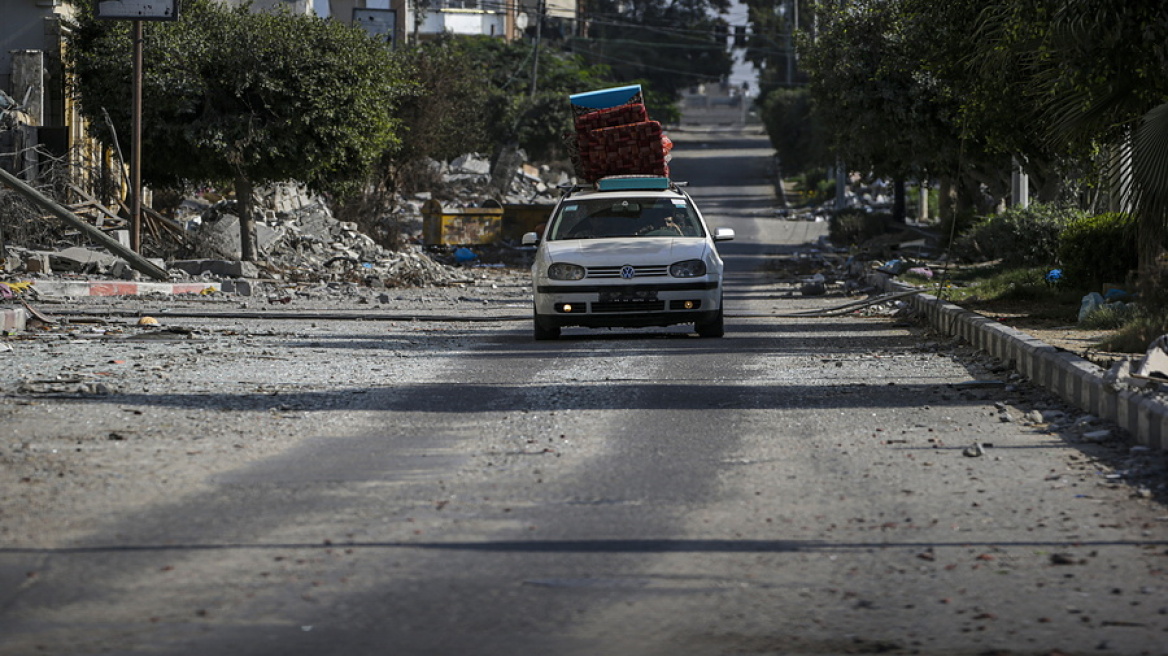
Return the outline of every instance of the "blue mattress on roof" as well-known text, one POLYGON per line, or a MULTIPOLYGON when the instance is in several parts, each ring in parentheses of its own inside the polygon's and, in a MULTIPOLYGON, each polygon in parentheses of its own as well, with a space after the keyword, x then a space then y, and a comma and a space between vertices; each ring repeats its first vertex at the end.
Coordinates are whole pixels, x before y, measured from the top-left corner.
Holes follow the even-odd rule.
POLYGON ((641 84, 611 88, 571 95, 570 100, 573 105, 584 108, 593 109, 602 109, 619 106, 628 103, 641 94, 641 84))

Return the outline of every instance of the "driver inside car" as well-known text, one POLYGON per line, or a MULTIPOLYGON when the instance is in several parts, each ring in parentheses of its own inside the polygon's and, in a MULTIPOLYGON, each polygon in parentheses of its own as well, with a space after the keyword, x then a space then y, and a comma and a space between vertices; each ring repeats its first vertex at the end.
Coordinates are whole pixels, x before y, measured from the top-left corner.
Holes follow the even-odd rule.
POLYGON ((682 228, 675 221, 672 209, 655 207, 646 210, 642 215, 643 225, 633 233, 638 236, 648 235, 653 236, 681 236, 683 232, 682 228))

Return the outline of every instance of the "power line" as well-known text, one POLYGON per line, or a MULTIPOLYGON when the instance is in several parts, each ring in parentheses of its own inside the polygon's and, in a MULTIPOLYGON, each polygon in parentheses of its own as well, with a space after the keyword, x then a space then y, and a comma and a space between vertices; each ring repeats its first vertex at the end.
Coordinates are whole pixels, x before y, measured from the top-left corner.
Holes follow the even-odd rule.
MULTIPOLYGON (((697 73, 690 70, 657 66, 637 62, 637 67, 641 69, 651 70, 711 80, 721 80, 723 76, 707 74, 697 73)), ((599 53, 589 53, 589 57, 604 61, 623 63, 629 63, 627 58, 606 55, 599 53)))
POLYGON ((620 45, 631 45, 659 49, 709 50, 714 47, 712 44, 696 44, 670 43, 655 41, 648 41, 628 39, 593 38, 589 39, 578 38, 577 41, 587 43, 598 43, 620 45))

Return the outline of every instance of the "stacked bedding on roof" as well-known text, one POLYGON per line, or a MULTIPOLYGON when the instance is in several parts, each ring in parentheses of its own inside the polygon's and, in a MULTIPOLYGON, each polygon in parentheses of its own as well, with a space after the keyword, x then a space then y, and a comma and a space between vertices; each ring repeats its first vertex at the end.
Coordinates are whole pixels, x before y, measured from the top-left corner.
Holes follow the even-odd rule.
POLYGON ((578 176, 587 182, 594 182, 602 177, 618 175, 651 175, 669 177, 668 161, 672 143, 662 131, 660 123, 649 120, 643 101, 640 84, 573 95, 570 97, 575 115, 575 144, 574 162, 578 176))

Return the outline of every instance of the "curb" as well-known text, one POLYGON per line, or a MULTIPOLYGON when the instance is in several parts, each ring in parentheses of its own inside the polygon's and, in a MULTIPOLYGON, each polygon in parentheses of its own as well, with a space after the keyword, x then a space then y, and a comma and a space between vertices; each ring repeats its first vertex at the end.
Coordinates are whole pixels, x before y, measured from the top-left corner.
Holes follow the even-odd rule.
POLYGON ((48 297, 120 296, 155 294, 199 294, 207 290, 222 291, 222 282, 175 283, 112 281, 67 281, 35 280, 33 288, 38 295, 48 297))
MULTIPOLYGON (((1113 422, 1133 435, 1139 445, 1161 450, 1168 450, 1168 405, 1130 389, 1118 390, 1104 379, 1104 369, 1076 355, 1049 345, 1018 330, 933 296, 922 293, 905 298, 904 302, 926 317, 933 327, 943 333, 956 336, 998 358, 1030 380, 1084 411, 1113 422)), ((867 281, 885 291, 908 291, 916 288, 893 281, 886 273, 871 273, 867 281)))

